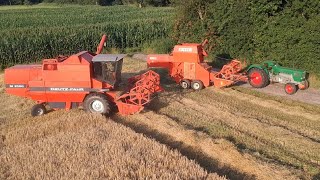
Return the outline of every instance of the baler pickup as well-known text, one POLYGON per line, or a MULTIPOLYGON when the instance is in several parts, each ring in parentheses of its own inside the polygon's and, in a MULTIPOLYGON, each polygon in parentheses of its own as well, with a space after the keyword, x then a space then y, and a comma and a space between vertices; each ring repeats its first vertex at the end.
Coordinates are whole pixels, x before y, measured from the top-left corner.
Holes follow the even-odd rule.
POLYGON ((248 80, 247 75, 244 73, 240 73, 243 69, 240 61, 238 60, 232 60, 231 62, 223 66, 223 68, 218 72, 213 72, 211 73, 213 77, 209 78, 213 80, 213 82, 214 86, 218 88, 227 87, 232 85, 240 81, 244 81, 243 82, 248 80))

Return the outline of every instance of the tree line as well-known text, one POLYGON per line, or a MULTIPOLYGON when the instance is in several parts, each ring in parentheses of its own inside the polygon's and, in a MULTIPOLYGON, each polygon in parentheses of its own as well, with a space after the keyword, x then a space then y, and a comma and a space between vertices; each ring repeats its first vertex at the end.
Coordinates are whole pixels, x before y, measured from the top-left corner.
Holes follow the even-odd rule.
POLYGON ((0 0, 0 4, 25 4, 26 2, 35 3, 42 1, 46 2, 65 3, 88 4, 113 5, 126 4, 135 4, 141 7, 146 6, 174 6, 177 13, 171 36, 175 43, 180 42, 200 42, 204 39, 209 39, 210 43, 208 49, 213 57, 224 59, 234 58, 235 57, 245 59, 250 63, 260 62, 264 60, 275 60, 289 67, 305 69, 315 73, 320 74, 320 13, 320 3, 317 1, 303 0, 0 0))
POLYGON ((100 5, 104 6, 115 5, 122 5, 135 4, 141 7, 144 6, 166 6, 170 5, 170 1, 168 0, 0 0, 0 5, 24 5, 24 4, 28 5, 42 3, 42 2, 49 3, 71 4, 90 5, 100 5))
POLYGON ((178 11, 178 16, 174 28, 174 33, 173 38, 181 42, 200 42, 204 39, 209 39, 210 43, 209 49, 212 57, 218 59, 241 58, 250 63, 258 63, 264 60, 275 60, 288 67, 304 69, 320 75, 320 14, 320 5, 319 1, 302 0, 192 0, 188 1, 180 0, 176 0, 178 11))

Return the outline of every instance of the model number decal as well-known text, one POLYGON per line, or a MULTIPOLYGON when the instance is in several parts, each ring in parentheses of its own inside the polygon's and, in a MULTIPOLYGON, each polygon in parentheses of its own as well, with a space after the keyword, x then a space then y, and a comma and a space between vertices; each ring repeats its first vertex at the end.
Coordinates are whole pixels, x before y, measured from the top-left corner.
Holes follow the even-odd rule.
POLYGON ((58 88, 52 87, 54 88, 48 88, 48 91, 61 91, 65 92, 65 91, 80 92, 85 91, 85 89, 83 88, 58 88))
POLYGON ((24 84, 6 84, 6 88, 26 88, 26 85, 24 84))
POLYGON ((181 52, 192 52, 192 48, 179 48, 178 51, 181 52))

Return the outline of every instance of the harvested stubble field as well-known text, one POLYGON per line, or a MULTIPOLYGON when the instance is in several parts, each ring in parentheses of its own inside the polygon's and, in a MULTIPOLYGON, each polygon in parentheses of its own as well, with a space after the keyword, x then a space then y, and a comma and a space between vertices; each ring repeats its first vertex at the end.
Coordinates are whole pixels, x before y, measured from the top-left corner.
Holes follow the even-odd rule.
POLYGON ((0 97, 1 101, 0 120, 0 179, 111 179, 190 179, 225 179, 214 173, 209 173, 197 163, 184 156, 177 150, 173 150, 155 140, 135 132, 129 128, 100 115, 87 114, 81 110, 73 110, 68 112, 62 111, 51 112, 42 117, 32 118, 29 114, 29 110, 33 103, 32 101, 11 96, 4 94, 3 81, 3 73, 0 77, 0 97))
MULTIPOLYGON (((320 167, 320 106, 307 104, 280 97, 271 96, 240 87, 233 87, 220 90, 212 87, 196 92, 182 90, 166 76, 166 72, 159 71, 162 76, 162 83, 166 91, 158 96, 143 113, 125 118, 118 116, 112 117, 117 121, 138 131, 147 134, 160 142, 179 150, 186 156, 197 161, 203 167, 210 171, 217 172, 230 178, 240 179, 244 178, 263 179, 319 179, 320 167)), ((132 72, 146 68, 143 61, 136 60, 135 62, 130 61, 132 72)))
MULTIPOLYGON (((42 179, 46 177, 61 178, 102 178, 106 177, 121 178, 142 178, 146 177, 172 179, 176 178, 187 179, 191 178, 200 179, 220 179, 214 172, 231 179, 320 179, 320 107, 306 104, 277 97, 268 96, 243 88, 237 87, 220 90, 213 88, 208 88, 198 92, 180 90, 176 84, 169 80, 163 71, 158 71, 162 76, 162 84, 166 91, 162 93, 140 114, 125 117, 115 114, 108 118, 86 114, 80 110, 50 112, 43 117, 31 118, 28 112, 33 102, 4 94, 3 85, 3 77, 1 77, 0 112, 0 159, 2 163, 0 167, 0 178, 31 178, 42 179)), ((146 69, 145 61, 127 58, 124 63, 124 79, 146 69)))

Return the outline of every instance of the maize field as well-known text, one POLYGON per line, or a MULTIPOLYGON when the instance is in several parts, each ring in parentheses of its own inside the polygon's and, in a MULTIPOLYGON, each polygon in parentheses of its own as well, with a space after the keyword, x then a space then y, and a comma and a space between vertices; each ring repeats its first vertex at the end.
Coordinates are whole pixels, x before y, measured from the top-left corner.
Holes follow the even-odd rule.
POLYGON ((58 56, 60 54, 67 55, 78 51, 85 50, 94 51, 103 33, 109 36, 107 44, 107 48, 115 48, 121 50, 128 48, 137 48, 143 44, 151 42, 156 39, 167 37, 170 30, 174 13, 173 8, 140 8, 125 6, 102 7, 96 6, 46 6, 44 7, 38 6, 38 8, 20 8, 8 9, 5 7, 0 7, 0 33, 1 37, 0 44, 0 67, 4 68, 15 64, 35 62, 45 58, 50 58, 58 56))

